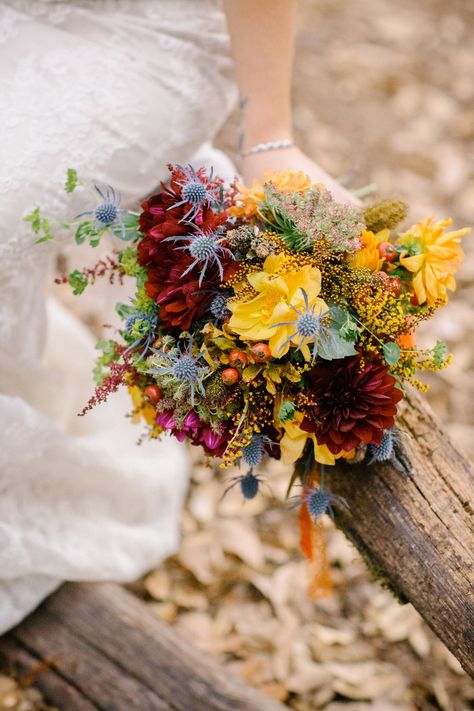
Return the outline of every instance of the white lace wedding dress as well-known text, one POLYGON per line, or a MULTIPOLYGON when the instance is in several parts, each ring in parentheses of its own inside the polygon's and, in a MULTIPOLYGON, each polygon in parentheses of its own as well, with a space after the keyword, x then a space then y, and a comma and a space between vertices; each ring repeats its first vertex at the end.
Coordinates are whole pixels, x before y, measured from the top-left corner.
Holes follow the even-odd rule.
MULTIPOLYGON (((0 632, 15 624, 63 580, 132 580, 176 550, 179 513, 188 473, 186 454, 174 440, 136 445, 140 432, 123 415, 131 407, 124 392, 82 419, 76 416, 92 392, 91 370, 94 358, 94 338, 78 319, 52 299, 46 309, 45 289, 57 246, 37 245, 22 217, 38 204, 50 215, 69 217, 75 212, 62 191, 66 169, 74 166, 83 178, 112 185, 122 193, 124 203, 132 205, 157 186, 167 162, 185 161, 220 128, 236 96, 230 77, 227 40, 222 12, 213 0, 0 0, 0 415, 0 632)), ((111 303, 98 288, 92 288, 86 308, 98 308, 105 322, 110 321, 111 303)), ((87 250, 73 255, 75 265, 80 267, 87 250)))

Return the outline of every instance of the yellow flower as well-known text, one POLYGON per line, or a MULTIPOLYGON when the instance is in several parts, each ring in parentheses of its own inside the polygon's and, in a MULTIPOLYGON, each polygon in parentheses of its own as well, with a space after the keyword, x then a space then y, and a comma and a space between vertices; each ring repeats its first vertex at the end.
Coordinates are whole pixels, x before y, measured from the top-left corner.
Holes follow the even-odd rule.
MULTIPOLYGON (((257 293, 255 297, 247 301, 237 301, 229 305, 232 315, 228 324, 229 329, 239 335, 243 340, 258 341, 268 341, 271 353, 274 358, 280 358, 287 353, 291 342, 299 346, 302 337, 296 335, 294 322, 298 318, 293 308, 305 312, 303 289, 307 296, 310 308, 314 308, 315 315, 320 315, 328 310, 326 303, 318 297, 321 286, 321 274, 318 268, 307 265, 297 269, 284 270, 288 258, 283 254, 269 256, 264 262, 263 271, 249 274, 246 279, 257 293), (293 333, 297 338, 291 338, 293 333)), ((301 350, 306 360, 310 360, 310 352, 306 342, 301 350)))
POLYGON ((302 413, 296 412, 293 420, 281 423, 285 433, 280 441, 281 460, 286 464, 293 464, 302 456, 306 443, 310 439, 313 443, 315 460, 321 464, 334 465, 335 461, 342 454, 333 455, 325 445, 318 444, 314 433, 310 433, 300 429, 300 425, 303 419, 302 413))
POLYGON ((365 268, 373 272, 379 271, 383 265, 383 261, 377 248, 380 243, 385 241, 389 241, 390 233, 389 229, 383 229, 375 234, 371 231, 363 231, 360 237, 360 240, 363 246, 362 249, 352 255, 349 260, 349 265, 353 268, 365 268))
POLYGON ((285 193, 303 192, 311 187, 311 179, 305 173, 288 171, 282 172, 277 172, 265 171, 263 181, 254 179, 251 188, 240 182, 236 183, 236 187, 239 192, 236 196, 236 201, 241 204, 230 207, 229 213, 234 216, 250 218, 257 212, 259 205, 264 198, 264 184, 270 182, 276 187, 285 193))
POLYGON ((155 408, 146 402, 142 391, 138 386, 134 385, 135 386, 128 386, 128 390, 134 406, 134 410, 132 414, 132 422, 135 424, 139 423, 142 417, 148 425, 156 427, 156 413, 155 408))
POLYGON ((438 300, 447 301, 447 289, 452 291, 456 290, 456 283, 453 275, 459 266, 464 254, 459 244, 462 237, 470 232, 470 227, 445 233, 445 228, 452 224, 451 217, 435 223, 431 217, 414 225, 406 233, 400 233, 397 243, 402 245, 403 249, 400 258, 400 264, 413 274, 412 285, 419 304, 427 303, 432 306, 438 300))

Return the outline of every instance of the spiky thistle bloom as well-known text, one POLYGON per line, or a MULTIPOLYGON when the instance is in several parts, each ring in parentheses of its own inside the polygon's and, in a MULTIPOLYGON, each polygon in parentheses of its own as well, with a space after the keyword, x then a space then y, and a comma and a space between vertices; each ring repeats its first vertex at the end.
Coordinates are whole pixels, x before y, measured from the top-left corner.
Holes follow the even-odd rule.
POLYGON ((192 271, 195 267, 199 269, 199 278, 198 283, 200 287, 209 268, 214 266, 217 268, 221 282, 224 278, 224 264, 230 260, 234 259, 232 252, 226 245, 225 236, 219 231, 210 231, 206 232, 199 228, 195 228, 194 233, 184 236, 167 237, 164 241, 180 242, 184 241, 188 244, 176 247, 177 250, 183 250, 187 252, 192 260, 181 276, 184 277, 192 271))
POLYGON ((336 253, 347 252, 352 253, 360 249, 361 245, 359 237, 365 227, 361 210, 356 207, 336 202, 328 190, 314 187, 304 193, 286 194, 271 185, 266 186, 265 198, 259 209, 270 225, 275 228, 290 249, 297 251, 312 249, 317 241, 322 241, 330 252, 336 253))
POLYGON ((213 167, 208 177, 204 169, 196 171, 191 164, 184 167, 177 164, 174 174, 174 181, 180 192, 181 198, 178 202, 172 205, 170 209, 186 206, 188 209, 180 220, 183 221, 192 221, 196 219, 204 207, 212 207, 217 201, 220 192, 222 192, 222 182, 213 180, 213 167))
POLYGON ((77 215, 76 219, 86 216, 91 216, 95 219, 97 228, 116 227, 120 227, 122 236, 125 236, 125 226, 123 220, 123 216, 129 213, 128 211, 120 208, 121 198, 120 194, 109 185, 104 191, 97 185, 93 185, 99 199, 99 202, 93 210, 85 211, 77 215))
POLYGON ((274 327, 290 326, 294 327, 294 330, 280 347, 282 351, 290 342, 299 342, 296 350, 301 350, 306 347, 311 343, 313 344, 312 351, 312 363, 316 360, 318 349, 318 339, 324 326, 325 321, 329 312, 327 308, 323 307, 318 301, 310 305, 307 292, 302 287, 301 290, 304 301, 304 309, 301 310, 290 304, 290 308, 294 311, 297 317, 296 320, 274 324, 274 327))
POLYGON ((231 483, 225 490, 222 498, 233 488, 239 484, 242 495, 245 500, 251 500, 255 498, 259 490, 262 479, 255 475, 251 469, 244 475, 240 475, 232 478, 231 483))
POLYGON ((221 325, 226 319, 230 317, 231 313, 227 305, 228 296, 224 293, 217 293, 212 300, 210 304, 209 309, 217 325, 221 325))
POLYGON ((306 485, 302 485, 303 493, 289 498, 295 502, 289 508, 292 509, 300 506, 306 504, 308 510, 311 516, 315 520, 328 513, 333 517, 332 506, 333 503, 338 503, 347 508, 347 502, 341 497, 334 494, 326 489, 306 485))
POLYGON ((126 350, 128 352, 138 347, 142 348, 141 358, 143 357, 150 348, 156 337, 156 331, 158 323, 158 317, 157 313, 153 313, 137 310, 132 310, 128 315, 125 322, 125 330, 128 337, 132 341, 126 350))
POLYGON ((392 459, 394 452, 394 444, 397 434, 396 430, 393 428, 384 431, 381 441, 378 445, 369 445, 367 449, 367 454, 369 463, 385 461, 392 459))
POLYGON ((176 381, 181 390, 190 393, 191 403, 194 407, 196 388, 203 397, 205 394, 203 380, 209 373, 209 368, 206 366, 202 366, 198 363, 203 356, 202 352, 195 356, 193 354, 193 340, 191 336, 185 350, 182 350, 180 346, 176 349, 166 352, 160 351, 156 351, 154 356, 151 357, 151 364, 156 363, 156 367, 149 370, 148 372, 157 376, 176 381))
POLYGON ((254 434, 248 444, 242 447, 242 459, 251 467, 255 467, 260 464, 266 452, 267 445, 272 443, 271 442, 268 436, 258 434, 254 434))
POLYGON ((314 404, 307 406, 301 429, 314 433, 319 444, 325 444, 333 454, 354 449, 362 444, 380 445, 385 430, 393 427, 398 403, 403 397, 401 390, 396 387, 396 379, 389 374, 389 368, 377 361, 362 363, 360 355, 334 361, 330 366, 316 366, 310 371, 308 392, 314 404))

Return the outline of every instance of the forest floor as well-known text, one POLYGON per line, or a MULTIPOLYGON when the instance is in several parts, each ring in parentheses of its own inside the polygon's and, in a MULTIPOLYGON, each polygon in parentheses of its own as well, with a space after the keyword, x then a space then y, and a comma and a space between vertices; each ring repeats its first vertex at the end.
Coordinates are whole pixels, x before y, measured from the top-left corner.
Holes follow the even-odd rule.
MULTIPOLYGON (((155 613, 251 684, 298 711, 402 711, 411 709, 461 711, 474 703, 474 687, 454 659, 410 605, 402 606, 372 579, 356 551, 328 521, 327 536, 335 590, 333 597, 313 603, 306 595, 307 571, 299 553, 296 513, 288 511, 283 498, 289 470, 277 462, 265 469, 272 490, 244 506, 236 489, 221 500, 225 477, 209 468, 199 452, 194 452, 193 476, 183 516, 183 536, 179 553, 133 588, 155 613)), ((399 196, 410 201, 412 221, 428 215, 452 216, 456 226, 474 225, 474 5, 471 0, 358 0, 300 0, 294 97, 296 133, 301 147, 335 176, 351 176, 356 187, 375 182, 382 197, 399 196)), ((455 355, 452 367, 430 379, 428 399, 458 445, 474 459, 474 331, 474 239, 466 239, 466 257, 458 279, 458 291, 448 306, 423 328, 422 342, 444 338, 455 355)), ((0 708, 27 711, 43 708, 33 689, 24 694, 10 678, 0 676, 0 708)), ((235 133, 235 119, 221 135, 221 144, 232 153, 235 133)))

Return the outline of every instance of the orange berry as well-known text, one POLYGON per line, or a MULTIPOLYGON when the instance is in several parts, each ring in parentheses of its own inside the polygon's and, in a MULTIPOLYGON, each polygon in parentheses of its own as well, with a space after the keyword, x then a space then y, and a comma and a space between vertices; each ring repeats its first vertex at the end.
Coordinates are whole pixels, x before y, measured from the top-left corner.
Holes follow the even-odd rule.
POLYGON ((381 258, 382 258, 387 262, 392 262, 396 259, 397 255, 397 250, 395 246, 391 243, 387 241, 378 244, 377 248, 381 258))
POLYGON ((162 392, 160 388, 156 385, 150 385, 145 388, 144 393, 145 397, 149 400, 151 404, 156 405, 162 397, 162 392))
POLYGON ((221 372, 221 376, 222 382, 226 385, 230 386, 235 384, 239 380, 239 375, 238 371, 234 368, 228 368, 221 372))
POLYGON ((233 350, 229 355, 229 363, 232 367, 237 368, 243 368, 247 366, 249 362, 247 355, 243 352, 239 350, 233 350))
POLYGON ((257 343, 250 348, 250 352, 256 361, 262 363, 270 361, 271 357, 271 352, 269 346, 265 343, 257 343))

